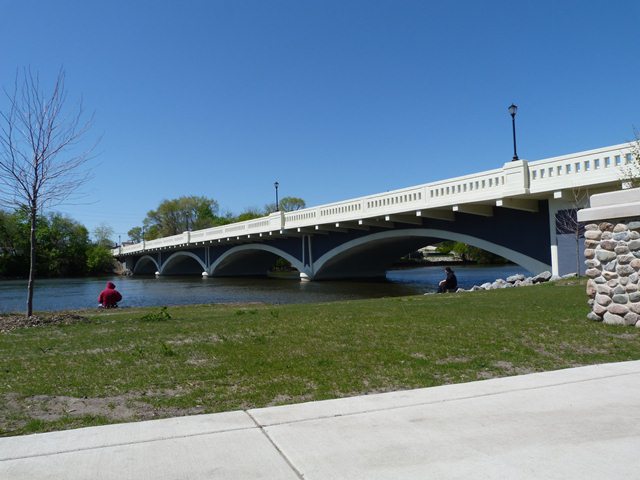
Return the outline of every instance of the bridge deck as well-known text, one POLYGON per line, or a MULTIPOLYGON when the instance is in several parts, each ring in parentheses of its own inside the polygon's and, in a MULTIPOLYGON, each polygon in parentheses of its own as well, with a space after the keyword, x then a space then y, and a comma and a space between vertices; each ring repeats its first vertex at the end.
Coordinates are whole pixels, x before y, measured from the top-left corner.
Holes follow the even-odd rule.
POLYGON ((428 217, 453 220, 455 211, 490 216, 495 206, 525 210, 536 209, 534 200, 562 197, 564 191, 580 188, 616 189, 620 185, 623 169, 633 161, 632 147, 627 143, 613 146, 530 162, 523 160, 509 162, 501 168, 367 196, 290 212, 275 212, 268 216, 243 222, 194 231, 120 247, 113 250, 115 256, 131 255, 144 251, 210 243, 249 241, 307 230, 360 228, 372 219, 390 222, 397 220, 409 223, 417 217, 428 217))

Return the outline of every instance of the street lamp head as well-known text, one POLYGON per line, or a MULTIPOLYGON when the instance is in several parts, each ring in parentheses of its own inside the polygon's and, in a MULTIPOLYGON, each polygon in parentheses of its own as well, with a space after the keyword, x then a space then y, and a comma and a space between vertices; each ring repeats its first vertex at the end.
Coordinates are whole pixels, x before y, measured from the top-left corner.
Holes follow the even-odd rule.
POLYGON ((274 182, 274 186, 277 190, 279 186, 279 182, 275 181, 277 182, 274 182))
POLYGON ((512 103, 509 107, 508 110, 511 116, 514 117, 515 117, 518 108, 517 105, 516 105, 512 103))

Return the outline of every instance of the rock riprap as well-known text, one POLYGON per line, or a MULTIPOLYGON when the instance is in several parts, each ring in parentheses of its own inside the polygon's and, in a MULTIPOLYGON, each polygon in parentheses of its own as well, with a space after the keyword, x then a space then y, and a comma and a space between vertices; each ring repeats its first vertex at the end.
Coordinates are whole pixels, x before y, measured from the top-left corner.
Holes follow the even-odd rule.
POLYGON ((640 327, 640 222, 635 222, 613 224, 609 222, 593 223, 585 226, 585 259, 587 282, 586 291, 591 309, 587 317, 592 320, 617 325, 634 325, 640 327))

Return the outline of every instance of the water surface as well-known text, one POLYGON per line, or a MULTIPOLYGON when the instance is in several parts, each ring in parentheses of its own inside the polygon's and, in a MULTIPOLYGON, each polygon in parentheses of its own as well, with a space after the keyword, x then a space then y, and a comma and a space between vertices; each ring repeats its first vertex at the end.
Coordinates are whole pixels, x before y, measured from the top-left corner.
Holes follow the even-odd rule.
MULTIPOLYGON (((124 297, 121 306, 154 306, 187 304, 259 302, 273 304, 310 303, 344 300, 400 296, 436 292, 438 281, 444 278, 443 268, 439 266, 388 271, 386 281, 332 281, 302 282, 295 280, 268 278, 212 278, 204 279, 192 276, 140 277, 106 277, 51 279, 37 280, 34 295, 34 310, 49 310, 81 309, 97 307, 97 298, 107 281, 113 281, 124 297)), ((518 273, 531 274, 515 264, 496 266, 464 266, 454 267, 460 286, 466 288, 518 273)), ((5 280, 0 282, 0 312, 26 311, 26 280, 5 280)))

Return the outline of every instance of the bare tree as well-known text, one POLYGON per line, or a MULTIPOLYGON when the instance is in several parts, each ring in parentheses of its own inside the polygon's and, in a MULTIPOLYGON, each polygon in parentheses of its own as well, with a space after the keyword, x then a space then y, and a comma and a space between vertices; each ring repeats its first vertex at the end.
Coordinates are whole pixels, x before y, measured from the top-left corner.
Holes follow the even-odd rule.
POLYGON ((569 200, 569 208, 560 210, 555 214, 556 234, 571 234, 575 241, 576 274, 579 275, 581 262, 580 250, 581 240, 584 235, 584 224, 578 221, 577 216, 577 210, 584 207, 589 196, 589 190, 575 186, 571 191, 571 197, 569 200))
POLYGON ((26 314, 31 317, 33 310, 33 296, 36 271, 36 220, 45 208, 60 204, 69 198, 88 179, 89 171, 85 167, 93 147, 78 153, 74 149, 92 124, 92 117, 85 121, 81 102, 67 112, 64 69, 59 71, 50 93, 45 93, 41 87, 38 75, 25 68, 21 73, 16 74, 13 90, 3 90, 7 101, 6 111, 0 109, 0 204, 17 209, 23 209, 28 215, 30 222, 30 264, 26 314))
POLYGON ((635 139, 629 143, 631 150, 631 162, 622 167, 621 172, 621 177, 623 188, 640 187, 640 132, 634 128, 635 139))

